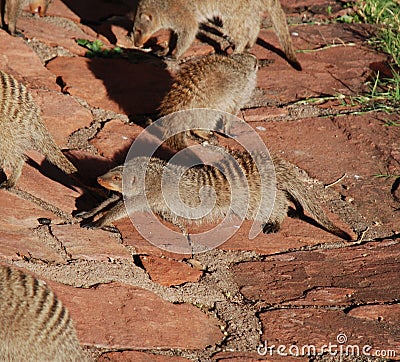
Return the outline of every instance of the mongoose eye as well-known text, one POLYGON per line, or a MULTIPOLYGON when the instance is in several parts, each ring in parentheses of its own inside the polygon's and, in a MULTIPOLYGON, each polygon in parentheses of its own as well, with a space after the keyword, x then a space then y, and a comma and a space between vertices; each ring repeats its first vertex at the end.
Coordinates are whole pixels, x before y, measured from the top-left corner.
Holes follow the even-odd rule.
POLYGON ((121 176, 118 175, 114 175, 112 178, 113 180, 118 182, 122 180, 121 176))

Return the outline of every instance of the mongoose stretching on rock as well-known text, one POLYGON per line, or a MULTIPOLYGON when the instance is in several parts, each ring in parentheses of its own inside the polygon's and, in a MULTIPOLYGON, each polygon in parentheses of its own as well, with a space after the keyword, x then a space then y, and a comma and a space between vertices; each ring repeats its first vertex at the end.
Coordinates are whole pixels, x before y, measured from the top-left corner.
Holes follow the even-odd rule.
POLYGON ((49 362, 57 362, 88 361, 88 358, 80 347, 74 326, 68 311, 58 299, 51 289, 43 282, 26 273, 11 267, 0 265, 0 361, 49 362))
MULTIPOLYGON (((0 12, 1 16, 0 20, 0 24, 2 28, 7 28, 10 34, 15 35, 17 34, 16 27, 17 20, 20 14, 22 6, 29 1, 21 0, 0 0, 0 12), (7 16, 7 27, 5 19, 7 16)), ((28 2, 32 13, 38 12, 40 16, 44 16, 51 1, 52 0, 32 0, 28 2)))
POLYGON ((35 103, 31 94, 26 87, 10 75, 0 71, 0 170, 8 169, 11 173, 7 180, 3 182, 0 186, 8 188, 15 186, 21 174, 22 168, 25 161, 25 152, 31 149, 33 149, 43 154, 50 162, 58 167, 67 174, 73 174, 78 171, 75 167, 64 155, 56 144, 42 121, 40 108, 35 103))
MULTIPOLYGON (((304 176, 300 170, 293 165, 277 157, 270 158, 262 153, 255 154, 253 158, 248 152, 229 151, 230 157, 225 157, 214 166, 198 165, 188 169, 176 164, 172 164, 158 158, 139 157, 129 160, 122 166, 118 166, 98 178, 100 184, 109 189, 122 192, 122 174, 126 175, 124 190, 128 212, 145 211, 148 205, 155 214, 183 229, 185 224, 193 222, 200 224, 209 221, 213 222, 226 216, 230 211, 241 217, 260 221, 263 225, 263 233, 273 233, 278 231, 289 209, 290 201, 294 203, 297 213, 302 217, 305 210, 324 230, 350 241, 350 235, 333 224, 328 218, 307 185, 301 180, 304 176), (211 200, 215 197, 214 207, 202 218, 196 218, 191 210, 199 206, 203 200, 211 200), (172 199, 182 199, 181 205, 173 212, 166 202, 165 195, 172 195, 172 199), (168 164, 170 184, 162 184, 162 178, 168 164), (248 184, 249 190, 249 199, 244 199, 248 184), (237 197, 232 205, 231 192, 237 197), (170 187, 178 187, 178 195, 170 187), (241 177, 243 172, 245 178, 241 177)), ((121 199, 111 210, 94 222, 83 222, 82 226, 90 228, 100 228, 127 215, 124 203, 121 199)), ((88 212, 83 218, 90 218, 103 208, 101 204, 94 212, 88 212)), ((106 200, 103 206, 109 205, 111 200, 106 200)))
MULTIPOLYGON (((167 94, 163 99, 159 108, 159 116, 166 116, 179 111, 197 108, 205 108, 218 110, 224 112, 230 113, 235 115, 250 99, 257 82, 257 58, 249 53, 228 55, 212 55, 206 56, 195 62, 186 65, 177 75, 175 80, 167 94)), ((181 115, 177 114, 166 117, 160 121, 163 131, 163 139, 166 139, 166 144, 173 149, 180 150, 187 147, 187 132, 181 132, 183 124, 188 129, 196 129, 193 120, 199 125, 199 117, 202 128, 206 130, 214 129, 220 120, 215 117, 202 118, 202 113, 195 113, 193 118, 186 114, 181 115)), ((209 131, 205 132, 192 130, 196 135, 202 138, 209 138, 209 131)), ((230 124, 225 124, 221 131, 226 131, 230 124)))
POLYGON ((296 57, 291 40, 285 14, 282 9, 279 0, 254 0, 250 1, 234 0, 195 0, 191 1, 183 0, 140 0, 134 21, 133 34, 135 46, 140 47, 144 45, 155 32, 161 29, 171 29, 177 36, 175 49, 166 48, 160 55, 167 55, 170 50, 173 57, 180 58, 189 47, 194 40, 202 23, 217 18, 222 24, 221 30, 234 46, 234 52, 240 53, 251 48, 256 42, 261 25, 263 12, 267 10, 272 21, 276 33, 283 47, 287 58, 296 69, 302 69, 296 57))

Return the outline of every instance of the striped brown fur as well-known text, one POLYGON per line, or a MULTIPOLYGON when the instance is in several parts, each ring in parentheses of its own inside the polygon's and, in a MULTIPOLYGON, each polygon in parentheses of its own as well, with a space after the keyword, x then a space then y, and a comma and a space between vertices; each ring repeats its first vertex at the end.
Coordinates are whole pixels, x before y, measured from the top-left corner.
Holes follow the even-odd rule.
POLYGON ((0 265, 0 361, 48 362, 89 361, 89 357, 84 353, 79 344, 74 326, 68 311, 48 286, 43 282, 26 273, 10 266, 0 265))
MULTIPOLYGON (((307 177, 301 170, 281 158, 260 153, 253 156, 246 152, 230 151, 230 157, 224 157, 216 163, 217 168, 209 165, 198 165, 188 169, 176 164, 168 164, 172 171, 171 184, 166 184, 161 191, 161 180, 167 164, 166 161, 153 157, 145 168, 148 161, 148 157, 138 157, 128 161, 122 166, 118 166, 105 175, 98 177, 105 188, 109 182, 113 190, 125 192, 124 197, 132 200, 127 205, 129 212, 144 211, 147 202, 153 212, 180 227, 191 222, 195 222, 199 224, 216 221, 226 216, 231 211, 241 217, 261 222, 265 233, 278 232, 289 209, 290 202, 294 203, 298 212, 302 217, 304 211, 327 231, 347 240, 351 238, 347 233, 333 224, 326 215, 308 186, 303 180, 307 177), (212 191, 204 190, 205 185, 215 190, 215 204, 211 211, 204 217, 196 219, 188 207, 199 207, 201 203, 200 190, 203 189, 203 200, 211 200, 213 196, 212 191), (163 195, 175 195, 173 199, 179 199, 171 188, 178 184, 179 179, 179 195, 182 201, 181 205, 175 209, 180 214, 186 217, 180 217, 169 208, 163 195), (125 168, 125 182, 133 187, 122 190, 122 177, 125 168), (145 170, 145 180, 138 179, 140 170, 145 170), (143 199, 143 191, 139 187, 144 184, 147 201, 143 199), (247 200, 247 184, 249 189, 249 200, 247 200), (235 197, 231 201, 231 190, 235 197), (242 172, 246 178, 241 177, 242 172), (259 172, 258 166, 262 167, 259 172), (119 173, 118 182, 116 177, 119 173)), ((118 201, 114 207, 103 216, 94 222, 84 222, 84 226, 91 228, 98 228, 109 224, 114 221, 126 216, 126 210, 123 201, 118 201)), ((95 213, 89 213, 84 217, 91 217, 103 208, 98 206, 95 213)))
MULTIPOLYGON (((257 58, 248 53, 228 55, 212 55, 206 56, 195 62, 188 64, 177 74, 176 78, 169 91, 163 99, 159 108, 159 116, 169 116, 162 119, 163 137, 170 148, 180 150, 187 147, 187 132, 180 132, 183 124, 199 137, 207 139, 209 135, 209 130, 216 129, 219 120, 217 116, 223 113, 218 113, 216 117, 210 117, 200 118, 202 113, 196 113, 194 118, 178 114, 170 115, 175 112, 197 108, 206 108, 229 113, 235 115, 249 100, 256 85, 257 69, 257 58), (199 123, 204 131, 194 130, 199 123)), ((229 122, 219 129, 219 132, 229 132, 229 122)))
POLYGON ((223 1, 219 0, 140 0, 134 21, 133 33, 135 46, 143 46, 155 32, 161 29, 171 29, 177 36, 175 49, 170 49, 169 45, 157 54, 166 56, 169 52, 174 58, 180 58, 190 46, 195 39, 201 25, 209 23, 209 19, 218 19, 221 25, 219 30, 232 46, 235 53, 241 53, 253 47, 258 37, 264 12, 267 11, 272 21, 276 33, 282 45, 287 58, 296 69, 301 69, 295 54, 286 20, 286 16, 282 8, 279 0, 254 0, 250 1, 236 0, 223 1))
POLYGON ((19 82, 12 76, 4 72, 0 71, 0 169, 7 170, 11 173, 7 181, 0 185, 0 187, 13 187, 17 182, 21 174, 22 168, 25 161, 25 155, 26 151, 33 149, 41 153, 52 163, 68 174, 73 174, 78 171, 75 167, 64 155, 54 141, 44 124, 42 120, 40 108, 36 105, 31 94, 23 84, 19 82))

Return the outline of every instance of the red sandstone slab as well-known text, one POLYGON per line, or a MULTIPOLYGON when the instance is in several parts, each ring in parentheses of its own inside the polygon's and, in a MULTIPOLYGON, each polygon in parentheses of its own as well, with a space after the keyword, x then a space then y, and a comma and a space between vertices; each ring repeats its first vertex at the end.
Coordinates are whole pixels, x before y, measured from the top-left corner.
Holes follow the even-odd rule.
MULTIPOLYGON (((339 94, 358 94, 365 90, 362 79, 366 80, 371 73, 369 65, 374 62, 385 61, 385 56, 357 44, 353 46, 329 46, 333 44, 340 44, 348 42, 354 42, 354 33, 343 24, 335 24, 326 26, 310 27, 291 27, 291 31, 299 33, 299 37, 292 37, 296 49, 301 49, 307 52, 298 53, 298 59, 303 68, 301 72, 294 70, 283 58, 259 45, 255 46, 251 51, 260 59, 273 59, 274 63, 259 70, 258 77, 258 85, 266 92, 266 96, 280 103, 286 103, 309 97, 314 97, 324 94, 334 95, 339 94), (316 48, 319 50, 313 51, 308 51, 316 48)), ((265 41, 281 49, 276 37, 272 30, 265 31, 261 30, 259 37, 265 41)))
POLYGON ((249 234, 252 222, 250 221, 245 221, 233 237, 221 244, 218 248, 224 250, 251 250, 264 255, 279 253, 293 249, 298 249, 306 246, 310 246, 322 243, 330 243, 342 240, 336 236, 331 234, 303 221, 296 219, 286 218, 280 231, 272 234, 264 234, 261 232, 255 239, 249 239, 249 234))
POLYGON ((89 230, 81 227, 77 224, 72 225, 54 225, 51 229, 53 234, 62 244, 73 259, 79 259, 105 261, 112 259, 121 260, 119 259, 131 260, 132 258, 131 253, 118 242, 118 238, 111 233, 101 230, 89 230))
POLYGON ((105 362, 109 361, 118 362, 129 362, 133 361, 138 362, 188 362, 189 360, 185 358, 175 356, 173 357, 161 355, 150 354, 142 352, 130 351, 125 351, 121 352, 113 352, 105 353, 101 355, 97 362, 105 362))
POLYGON ((366 320, 382 322, 386 324, 390 324, 396 327, 400 325, 400 304, 392 304, 390 305, 365 305, 356 307, 351 309, 347 314, 349 316, 366 320))
POLYGON ((15 78, 31 88, 46 88, 56 90, 60 89, 56 84, 56 77, 47 70, 45 68, 36 54, 30 47, 25 44, 22 38, 10 36, 7 32, 0 30, 0 69, 5 72, 12 74, 15 78))
POLYGON ((90 143, 94 145, 99 152, 99 154, 107 158, 114 160, 118 163, 121 163, 125 160, 126 154, 135 139, 143 130, 143 128, 134 124, 128 124, 116 119, 108 122, 105 125, 102 129, 90 143))
MULTIPOLYGON (((66 261, 56 252, 39 240, 33 229, 23 229, 12 231, 5 230, 1 226, 0 233, 0 257, 10 260, 19 260, 23 258, 31 259, 32 258, 41 260, 45 262, 56 263, 63 263, 66 261)), ((18 215, 18 211, 14 214, 18 215)), ((13 224, 8 226, 13 227, 13 224)))
POLYGON ((28 153, 30 159, 35 163, 34 168, 29 164, 25 163, 22 173, 17 185, 18 187, 40 199, 57 207, 68 214, 71 214, 75 207, 76 199, 82 194, 79 188, 74 186, 75 182, 55 166, 46 161, 44 157, 36 152, 32 151, 28 153))
POLYGON ((48 282, 69 310, 76 326, 79 339, 82 343, 107 348, 151 349, 160 348, 200 349, 219 343, 222 339, 222 334, 217 321, 207 316, 194 306, 186 304, 173 304, 165 301, 151 292, 135 287, 114 283, 99 286, 89 289, 82 289, 70 287, 53 282, 48 282))
POLYGON ((285 346, 281 349, 282 353, 305 355, 310 351, 314 355, 321 352, 323 347, 325 353, 329 353, 329 345, 331 353, 335 353, 339 356, 345 357, 346 353, 354 353, 354 357, 367 355, 362 352, 377 356, 378 350, 390 357, 388 353, 398 356, 400 352, 399 327, 390 325, 384 322, 360 319, 349 315, 340 310, 334 310, 307 308, 305 309, 287 309, 273 310, 261 313, 260 317, 264 332, 262 337, 264 346, 275 347, 275 354, 279 345, 285 346))
POLYGON ((32 203, 22 199, 4 190, 0 190, 1 207, 0 232, 0 255, 4 258, 12 260, 20 259, 23 256, 36 258, 53 262, 63 262, 63 259, 53 250, 49 248, 41 242, 36 234, 34 229, 40 225, 38 221, 39 218, 54 218, 53 214, 44 210, 32 203))
MULTIPOLYGON (((124 59, 84 58, 62 58, 58 57, 47 64, 47 68, 54 74, 61 77, 66 84, 66 89, 71 95, 86 99, 93 106, 125 114, 139 114, 155 112, 163 96, 168 89, 171 78, 167 70, 163 69, 161 64, 140 63, 134 64, 124 59)), ((154 63, 158 62, 155 58, 154 63)))
POLYGON ((20 18, 18 22, 18 28, 22 29, 25 37, 30 39, 34 38, 51 47, 60 46, 64 48, 73 54, 84 56, 87 50, 76 43, 76 39, 82 38, 90 41, 94 41, 99 38, 104 44, 108 44, 107 38, 99 37, 92 29, 80 24, 80 25, 73 23, 73 26, 66 27, 60 24, 51 23, 43 20, 43 18, 35 17, 31 17, 29 18, 20 18))
POLYGON ((54 139, 59 146, 66 145, 69 135, 78 129, 90 126, 93 119, 90 111, 86 109, 70 96, 58 92, 40 89, 42 90, 33 90, 32 93, 37 104, 41 107, 43 120, 47 128, 54 139))
POLYGON ((179 285, 190 282, 198 282, 202 275, 202 272, 191 267, 187 264, 183 262, 174 260, 167 258, 162 258, 154 256, 141 256, 140 259, 145 269, 149 274, 152 281, 165 286, 179 285))
POLYGON ((400 287, 400 244, 388 240, 383 242, 371 243, 361 246, 348 247, 337 249, 289 253, 267 257, 262 262, 248 262, 238 264, 232 268, 236 281, 240 288, 241 292, 246 298, 257 301, 263 301, 269 304, 285 303, 287 305, 348 305, 355 303, 391 302, 397 300, 400 287), (320 292, 326 290, 325 294, 320 292))

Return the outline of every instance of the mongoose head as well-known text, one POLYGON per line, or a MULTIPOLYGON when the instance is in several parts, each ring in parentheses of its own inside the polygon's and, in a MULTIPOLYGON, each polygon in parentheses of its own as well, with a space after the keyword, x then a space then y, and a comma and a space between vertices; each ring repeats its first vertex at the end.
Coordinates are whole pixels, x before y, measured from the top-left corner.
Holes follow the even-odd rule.
POLYGON ((145 181, 146 183, 146 188, 153 187, 153 178, 159 178, 163 171, 164 163, 162 160, 156 159, 150 159, 144 156, 134 158, 128 161, 123 165, 118 166, 112 169, 103 175, 98 177, 98 183, 107 189, 119 192, 123 192, 128 196, 136 196, 144 193, 145 189, 145 181))
POLYGON ((159 28, 156 17, 152 15, 151 11, 142 11, 139 9, 134 21, 133 34, 134 45, 137 47, 141 47, 149 40, 153 33, 160 29, 159 28))
POLYGON ((236 54, 232 54, 231 57, 239 63, 240 63, 242 67, 250 72, 257 71, 258 67, 258 62, 257 58, 253 55, 249 53, 238 53, 236 54))
POLYGON ((109 171, 105 174, 97 178, 97 182, 102 186, 108 189, 113 191, 122 192, 122 184, 123 166, 117 166, 109 171))
POLYGON ((32 14, 39 14, 41 17, 45 16, 49 5, 50 5, 51 1, 52 0, 31 0, 29 4, 30 10, 32 14))

